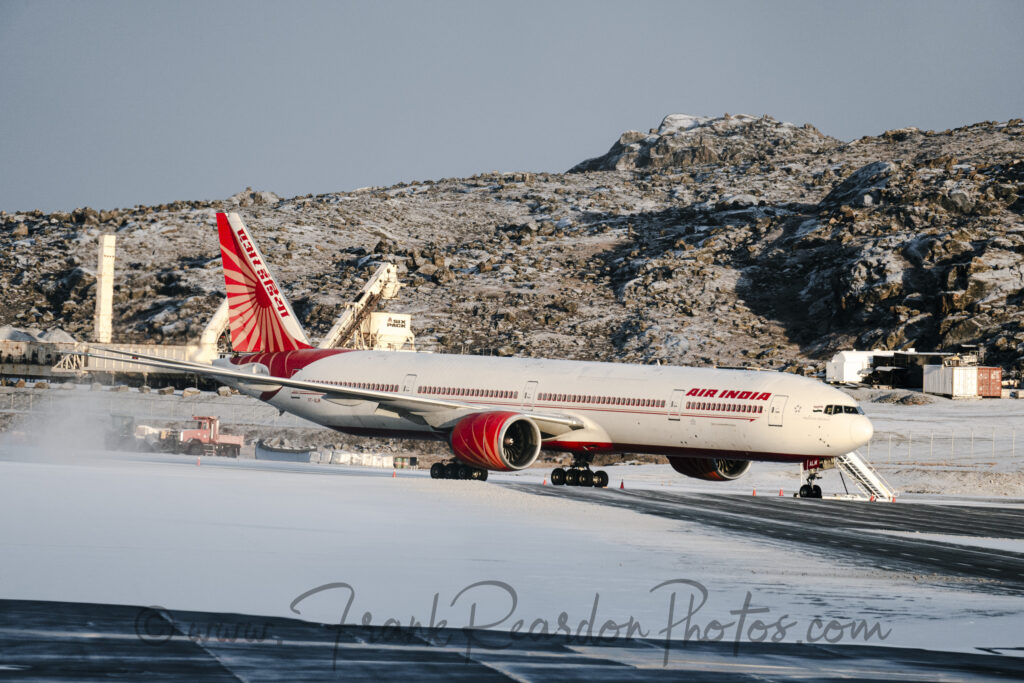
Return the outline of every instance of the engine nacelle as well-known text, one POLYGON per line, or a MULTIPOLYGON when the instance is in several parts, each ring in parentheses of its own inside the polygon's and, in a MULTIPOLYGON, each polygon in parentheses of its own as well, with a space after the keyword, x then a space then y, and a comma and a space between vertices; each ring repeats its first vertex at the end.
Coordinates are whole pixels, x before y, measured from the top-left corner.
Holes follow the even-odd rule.
POLYGON ((709 481, 725 481, 738 479, 747 473, 751 466, 751 461, 703 458, 689 458, 676 456, 668 458, 674 470, 688 477, 709 481))
POLYGON ((539 455, 541 442, 540 430, 533 420, 518 413, 493 411, 468 415, 455 424, 450 441, 451 447, 457 458, 468 465, 489 470, 502 471, 519 470, 531 466, 539 455))

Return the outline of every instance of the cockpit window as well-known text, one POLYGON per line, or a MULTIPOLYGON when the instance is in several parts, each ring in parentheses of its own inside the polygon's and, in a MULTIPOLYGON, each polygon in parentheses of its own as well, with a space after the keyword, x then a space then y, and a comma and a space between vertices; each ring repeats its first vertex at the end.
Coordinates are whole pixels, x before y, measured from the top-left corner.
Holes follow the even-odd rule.
POLYGON ((824 407, 824 413, 827 415, 852 414, 864 414, 862 409, 858 406, 829 405, 824 407))

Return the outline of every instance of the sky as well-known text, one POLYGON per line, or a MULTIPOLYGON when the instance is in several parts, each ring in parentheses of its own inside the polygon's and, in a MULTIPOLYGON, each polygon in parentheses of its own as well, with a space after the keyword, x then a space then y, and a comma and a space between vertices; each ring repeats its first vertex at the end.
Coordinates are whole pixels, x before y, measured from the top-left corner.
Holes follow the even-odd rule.
POLYGON ((248 187, 288 197, 495 171, 560 171, 605 152, 624 130, 655 128, 667 113, 768 115, 848 140, 906 126, 940 130, 976 122, 1024 117, 1024 39, 1024 3, 1015 0, 852 2, 810 1, 614 2, 457 0, 354 2, 118 1, 0 0, 0 211, 116 208, 184 200, 222 199, 248 187))

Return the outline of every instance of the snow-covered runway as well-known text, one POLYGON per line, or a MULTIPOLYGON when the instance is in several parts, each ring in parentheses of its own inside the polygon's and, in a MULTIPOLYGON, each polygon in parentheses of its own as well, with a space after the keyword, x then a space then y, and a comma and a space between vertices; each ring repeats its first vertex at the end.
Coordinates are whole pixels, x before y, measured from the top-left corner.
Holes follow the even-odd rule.
MULTIPOLYGON (((376 625, 419 623, 510 632, 589 633, 618 639, 887 646, 963 652, 1020 648, 1019 626, 1024 616, 1021 537, 1005 531, 1004 547, 969 546, 960 554, 928 561, 899 557, 901 537, 848 528, 934 533, 941 527, 915 528, 895 523, 899 517, 930 517, 915 503, 856 504, 705 493, 664 495, 643 476, 651 466, 613 468, 613 483, 634 472, 626 490, 553 490, 537 481, 544 473, 492 477, 488 483, 432 480, 419 471, 389 471, 213 458, 197 463, 189 457, 43 449, 0 445, 0 551, 4 558, 0 598, 164 607, 169 610, 291 617, 313 622, 376 625), (842 547, 868 537, 894 551, 892 558, 842 547), (989 576, 981 565, 945 570, 942 564, 975 562, 978 557, 997 558, 1001 573, 989 576)), ((912 554, 949 552, 944 542, 907 541, 912 554)), ((985 508, 939 507, 939 523, 985 508)), ((991 542, 1000 527, 975 525, 976 533, 991 542)), ((970 518, 955 534, 971 530, 970 518)), ((1020 514, 1010 507, 999 515, 1020 514)))

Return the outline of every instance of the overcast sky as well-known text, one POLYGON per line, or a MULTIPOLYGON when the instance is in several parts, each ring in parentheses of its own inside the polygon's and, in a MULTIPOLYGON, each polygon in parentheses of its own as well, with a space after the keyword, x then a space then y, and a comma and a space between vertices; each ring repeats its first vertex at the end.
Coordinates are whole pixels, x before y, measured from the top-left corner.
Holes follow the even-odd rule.
POLYGON ((1024 1, 909 2, 569 2, 516 0, 512 2, 176 2, 0 0, 0 210, 110 208, 188 199, 222 199, 248 186, 288 196, 500 170, 563 171, 583 159, 603 153, 623 130, 655 128, 665 114, 764 113, 847 140, 907 125, 938 130, 984 120, 1024 117, 1024 1))

